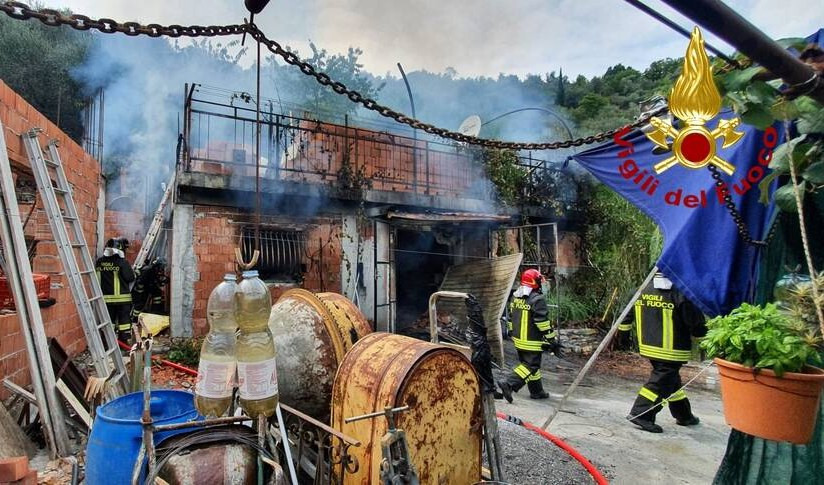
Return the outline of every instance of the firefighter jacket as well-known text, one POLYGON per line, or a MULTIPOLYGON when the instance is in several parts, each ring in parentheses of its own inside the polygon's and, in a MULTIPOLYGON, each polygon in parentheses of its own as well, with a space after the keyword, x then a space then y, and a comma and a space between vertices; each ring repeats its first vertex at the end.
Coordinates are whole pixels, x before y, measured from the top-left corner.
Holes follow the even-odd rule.
POLYGON ((525 297, 519 289, 513 296, 509 306, 509 329, 512 340, 516 349, 530 351, 543 352, 542 345, 557 336, 556 331, 551 328, 546 300, 541 292, 533 291, 525 297))
POLYGON ((640 356, 659 361, 686 362, 691 358, 691 336, 700 337, 706 333, 705 318, 699 309, 674 288, 666 289, 656 287, 651 281, 640 295, 634 306, 634 314, 630 313, 619 326, 619 331, 630 331, 633 327, 633 319, 640 356))
POLYGON ((135 275, 130 265, 127 260, 111 248, 104 249, 104 255, 97 259, 95 266, 97 275, 106 304, 127 303, 131 303, 132 299, 130 291, 129 284, 135 280, 135 275))

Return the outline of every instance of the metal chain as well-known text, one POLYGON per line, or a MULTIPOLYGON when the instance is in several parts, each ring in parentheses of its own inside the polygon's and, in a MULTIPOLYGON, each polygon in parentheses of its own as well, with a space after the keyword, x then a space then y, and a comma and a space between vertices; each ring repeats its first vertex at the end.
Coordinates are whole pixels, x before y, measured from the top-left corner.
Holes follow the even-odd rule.
MULTIPOLYGON (((598 142, 610 139, 625 127, 622 127, 581 138, 556 142, 533 143, 511 142, 479 138, 441 128, 407 116, 382 105, 354 90, 350 89, 340 82, 334 81, 325 73, 319 72, 310 64, 302 60, 294 53, 285 49, 277 42, 268 38, 253 24, 248 24, 248 33, 257 41, 263 44, 273 53, 279 56, 288 64, 298 67, 304 74, 314 77, 319 84, 330 87, 336 93, 347 96, 351 101, 395 121, 440 137, 493 149, 532 150, 550 150, 575 147, 598 142)), ((644 125, 654 116, 664 113, 668 108, 662 108, 629 125, 633 129, 644 125)))
POLYGON ((142 25, 136 22, 128 22, 122 23, 107 18, 93 19, 87 16, 76 14, 67 16, 58 11, 50 9, 35 10, 23 3, 11 1, 0 3, 0 10, 13 19, 22 20, 36 19, 48 26, 59 26, 66 25, 75 29, 83 31, 94 29, 104 33, 121 33, 130 36, 146 35, 150 37, 207 37, 237 35, 246 33, 246 24, 240 24, 221 26, 204 26, 194 25, 188 26, 174 25, 164 26, 157 24, 142 25))
MULTIPOLYGON (((778 226, 778 219, 781 215, 780 212, 771 226, 767 236, 764 240, 756 240, 750 234, 742 217, 735 204, 729 191, 725 191, 723 196, 724 204, 728 210, 736 225, 740 236, 747 244, 760 247, 766 247, 772 240, 775 236, 776 230, 778 226)), ((707 166, 715 182, 716 187, 723 187, 725 184, 717 167, 711 164, 707 166)))
MULTIPOLYGON (((88 16, 76 14, 67 16, 55 10, 47 9, 35 10, 20 2, 8 1, 0 3, 0 10, 11 18, 21 20, 37 19, 47 26, 60 26, 65 25, 81 31, 94 29, 104 33, 120 33, 130 36, 146 35, 150 37, 210 37, 249 34, 257 41, 266 46, 268 50, 282 58, 286 63, 297 67, 305 74, 314 78, 319 84, 329 87, 335 92, 368 109, 395 121, 440 137, 483 147, 497 149, 526 150, 550 150, 582 146, 610 139, 625 127, 622 127, 581 138, 556 142, 534 143, 512 142, 479 138, 441 128, 410 117, 386 107, 339 82, 332 79, 328 74, 318 71, 315 67, 299 58, 296 54, 285 49, 277 42, 268 38, 255 24, 251 23, 222 26, 190 26, 172 25, 166 26, 155 24, 142 25, 136 22, 121 23, 108 18, 92 19, 88 16)), ((662 108, 630 124, 629 128, 637 128, 647 123, 649 119, 665 112, 667 108, 662 108)))

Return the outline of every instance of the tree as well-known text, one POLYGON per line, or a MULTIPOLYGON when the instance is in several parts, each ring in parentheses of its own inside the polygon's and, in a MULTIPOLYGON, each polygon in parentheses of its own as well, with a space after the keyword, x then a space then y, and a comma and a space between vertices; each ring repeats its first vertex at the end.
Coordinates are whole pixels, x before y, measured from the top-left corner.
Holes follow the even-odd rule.
MULTIPOLYGON (((296 103, 310 107, 317 112, 325 112, 337 115, 351 114, 360 107, 347 98, 336 93, 329 87, 320 85, 314 78, 304 74, 292 66, 278 66, 271 57, 269 66, 274 70, 276 82, 285 80, 288 85, 287 89, 296 103)), ((331 79, 341 82, 351 89, 360 92, 364 97, 375 98, 383 86, 374 86, 371 80, 362 71, 363 65, 359 62, 359 58, 362 53, 362 49, 350 47, 346 54, 337 54, 331 55, 324 49, 319 49, 314 43, 310 43, 312 55, 301 60, 312 65, 317 71, 326 73, 331 79)))
POLYGON ((72 68, 82 63, 86 57, 92 40, 92 34, 65 27, 60 28, 48 27, 34 21, 21 22, 2 15, 0 19, 0 78, 9 86, 76 141, 81 141, 83 130, 81 113, 85 105, 85 96, 80 85, 71 76, 72 68))

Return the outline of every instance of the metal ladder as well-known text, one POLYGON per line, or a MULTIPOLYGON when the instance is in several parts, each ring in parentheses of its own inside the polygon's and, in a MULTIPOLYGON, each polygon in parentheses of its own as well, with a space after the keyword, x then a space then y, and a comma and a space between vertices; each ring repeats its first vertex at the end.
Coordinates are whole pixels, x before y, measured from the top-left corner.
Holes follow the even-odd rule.
POLYGON ((166 206, 171 199, 171 195, 174 187, 175 178, 174 173, 168 184, 157 209, 149 229, 143 241, 140 249, 133 265, 136 270, 140 270, 145 264, 156 242, 163 223, 165 219, 164 214, 166 206))
POLYGON ((72 195, 72 190, 64 171, 55 139, 48 143, 49 159, 45 158, 38 139, 38 130, 31 130, 21 136, 31 165, 69 286, 71 290, 86 337, 87 344, 97 376, 103 378, 109 377, 109 392, 112 398, 128 392, 128 377, 95 269, 95 264, 90 255, 72 195), (52 185, 51 168, 56 185, 52 185))

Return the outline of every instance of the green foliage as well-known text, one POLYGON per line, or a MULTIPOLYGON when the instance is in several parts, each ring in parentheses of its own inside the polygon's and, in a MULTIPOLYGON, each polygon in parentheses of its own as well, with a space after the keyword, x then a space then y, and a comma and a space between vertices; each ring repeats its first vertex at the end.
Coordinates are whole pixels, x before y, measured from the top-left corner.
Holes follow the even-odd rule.
MULTIPOLYGON (((375 99, 384 85, 375 86, 367 75, 362 71, 363 65, 359 62, 359 58, 363 53, 361 49, 350 47, 346 54, 330 54, 324 49, 319 48, 313 43, 309 44, 313 55, 301 59, 313 65, 317 71, 327 73, 332 80, 341 82, 351 89, 359 92, 365 97, 375 99)), ((358 106, 347 98, 336 93, 330 88, 319 84, 314 78, 306 75, 290 66, 284 70, 280 70, 276 64, 273 57, 268 60, 275 71, 285 76, 294 94, 294 101, 301 105, 311 107, 314 111, 332 113, 337 115, 350 114, 357 110, 358 106)))
POLYGON ((190 367, 196 368, 199 364, 202 339, 184 338, 175 338, 171 340, 170 349, 167 356, 167 360, 190 367))
MULTIPOLYGON (((806 96, 797 97, 787 96, 779 90, 780 81, 763 81, 767 74, 761 66, 751 66, 744 69, 724 70, 716 77, 717 83, 724 91, 724 103, 730 106, 740 115, 743 122, 761 129, 767 128, 778 120, 796 121, 797 133, 775 149, 769 167, 774 171, 759 184, 762 203, 768 203, 768 187, 777 178, 782 181, 782 186, 777 189, 773 196, 777 206, 787 212, 798 212, 793 185, 788 179, 791 160, 799 176, 799 186, 802 196, 819 190, 824 183, 824 110, 818 102, 806 96)), ((782 39, 783 44, 798 47, 798 39, 782 39)), ((752 64, 747 58, 742 58, 746 66, 752 64)))
POLYGON ((587 225, 583 235, 586 259, 597 274, 580 271, 567 280, 565 285, 587 302, 588 307, 594 310, 591 317, 603 312, 614 289, 618 288, 619 301, 625 301, 634 290, 638 282, 642 280, 659 257, 662 245, 662 238, 655 223, 622 197, 603 185, 593 185, 582 195, 586 198, 579 202, 585 205, 584 221, 587 225))
POLYGON ((592 319, 593 315, 597 314, 599 309, 596 301, 584 299, 563 285, 559 295, 554 291, 550 291, 546 296, 546 300, 549 307, 549 317, 550 321, 554 321, 558 316, 561 322, 580 322, 592 319))
POLYGON ((74 140, 79 141, 82 137, 81 115, 85 98, 80 86, 70 75, 72 68, 82 63, 86 57, 92 38, 91 34, 68 28, 47 27, 36 21, 21 22, 0 14, 0 78, 50 120, 54 122, 74 140))
POLYGON ((801 372, 806 364, 820 364, 821 360, 817 346, 821 341, 805 323, 791 318, 779 311, 774 303, 768 304, 763 307, 744 303, 728 315, 716 317, 707 322, 708 333, 702 340, 700 345, 707 353, 708 357, 717 357, 749 367, 772 369, 779 377, 785 372, 801 372))
POLYGON ((520 200, 527 182, 527 174, 526 170, 518 165, 518 158, 516 152, 509 150, 482 150, 480 154, 486 174, 490 181, 495 185, 499 201, 506 205, 512 206, 517 205, 520 200))

